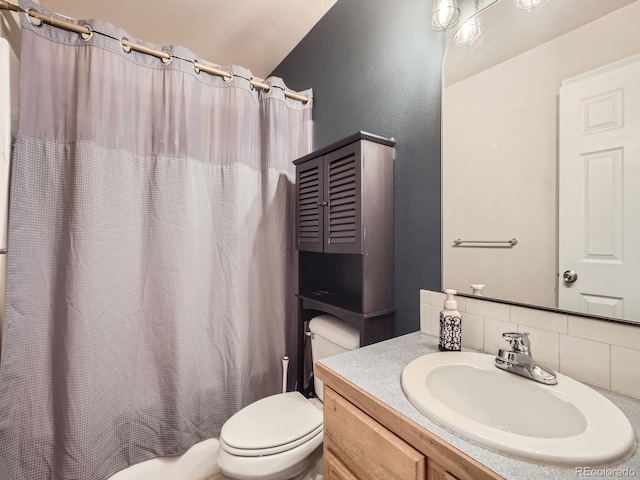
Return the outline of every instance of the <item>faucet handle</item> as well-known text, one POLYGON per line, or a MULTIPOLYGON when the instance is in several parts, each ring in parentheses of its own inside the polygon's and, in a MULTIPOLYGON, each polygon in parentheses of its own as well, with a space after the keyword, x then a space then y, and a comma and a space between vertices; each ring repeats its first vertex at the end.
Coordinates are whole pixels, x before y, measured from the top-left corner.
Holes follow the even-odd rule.
POLYGON ((503 338, 510 343, 512 351, 525 354, 529 354, 531 343, 528 337, 529 333, 525 332, 521 333, 517 332, 503 332, 503 338))

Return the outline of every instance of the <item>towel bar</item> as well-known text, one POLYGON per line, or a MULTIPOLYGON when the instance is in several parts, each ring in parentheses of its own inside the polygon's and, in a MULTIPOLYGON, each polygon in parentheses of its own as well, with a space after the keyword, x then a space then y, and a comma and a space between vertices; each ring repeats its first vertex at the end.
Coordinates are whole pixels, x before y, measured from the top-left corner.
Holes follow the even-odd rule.
POLYGON ((453 240, 454 246, 465 246, 462 244, 509 244, 509 246, 514 246, 519 242, 515 237, 509 240, 464 240, 460 238, 453 240))

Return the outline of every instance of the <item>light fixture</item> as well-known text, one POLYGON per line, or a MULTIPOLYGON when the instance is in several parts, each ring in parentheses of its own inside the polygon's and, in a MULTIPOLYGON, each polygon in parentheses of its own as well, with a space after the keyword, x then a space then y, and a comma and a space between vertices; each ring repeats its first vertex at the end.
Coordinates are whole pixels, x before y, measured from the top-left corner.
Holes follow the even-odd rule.
POLYGON ((543 6, 549 1, 547 0, 516 0, 516 6, 519 8, 524 9, 530 12, 536 8, 543 6))
POLYGON ((434 0, 434 5, 432 19, 432 28, 437 31, 447 30, 447 29, 451 28, 457 24, 459 20, 460 11, 457 5, 457 0, 434 0))
POLYGON ((454 38, 458 47, 463 47, 472 45, 477 39, 481 35, 481 30, 478 15, 467 20, 461 27, 457 32, 454 38))

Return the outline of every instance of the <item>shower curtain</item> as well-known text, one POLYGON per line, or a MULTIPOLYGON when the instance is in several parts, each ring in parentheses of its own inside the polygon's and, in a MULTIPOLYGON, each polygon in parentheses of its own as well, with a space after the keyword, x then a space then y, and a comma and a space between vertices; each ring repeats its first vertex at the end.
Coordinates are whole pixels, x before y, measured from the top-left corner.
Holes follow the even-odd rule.
MULTIPOLYGON (((155 456, 180 454, 200 440, 217 436, 224 421, 243 406, 280 389, 280 359, 291 340, 294 307, 292 227, 293 211, 292 160, 310 151, 311 105, 284 98, 281 79, 267 79, 273 85, 268 93, 250 88, 251 72, 233 65, 233 81, 194 71, 194 54, 181 47, 167 47, 175 58, 167 64, 150 55, 124 51, 119 40, 129 34, 104 22, 88 21, 95 32, 89 39, 54 27, 33 25, 22 16, 20 124, 12 166, 6 318, 0 364, 0 480, 102 480, 127 466, 155 456)), ((43 8, 22 0, 22 8, 43 8)))

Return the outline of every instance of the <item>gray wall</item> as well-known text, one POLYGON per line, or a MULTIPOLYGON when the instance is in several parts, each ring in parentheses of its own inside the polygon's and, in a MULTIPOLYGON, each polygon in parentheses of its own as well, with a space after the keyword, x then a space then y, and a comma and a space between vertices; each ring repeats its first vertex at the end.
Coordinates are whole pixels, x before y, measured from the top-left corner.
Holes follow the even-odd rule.
MULTIPOLYGON (((441 66, 448 35, 431 30, 432 0, 339 0, 336 4, 278 67, 272 74, 282 77, 290 89, 299 90, 311 87, 314 91, 314 148, 319 148, 359 130, 395 138, 394 193, 395 275, 396 336, 419 329, 419 288, 439 290, 441 286, 441 207, 440 128, 441 66)), ((465 13, 476 8, 465 6, 473 0, 458 0, 465 13)))

